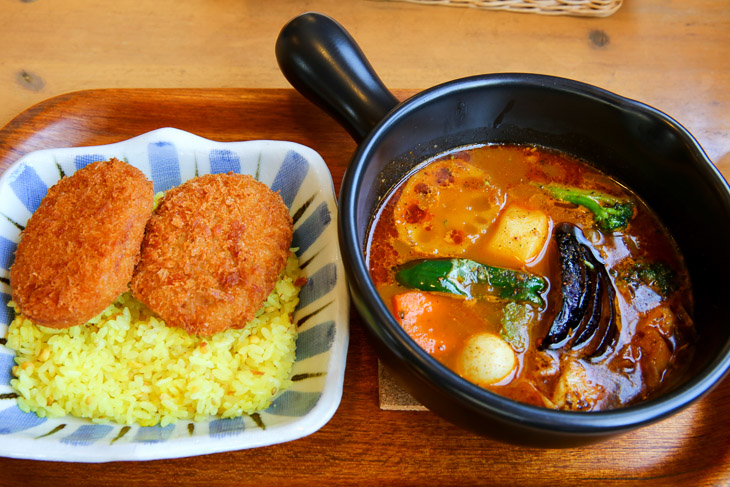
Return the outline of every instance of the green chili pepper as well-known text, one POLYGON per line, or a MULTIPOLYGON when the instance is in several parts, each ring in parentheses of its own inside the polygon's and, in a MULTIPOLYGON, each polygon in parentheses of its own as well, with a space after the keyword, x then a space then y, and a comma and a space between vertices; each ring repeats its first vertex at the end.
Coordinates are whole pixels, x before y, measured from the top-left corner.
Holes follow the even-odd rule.
POLYGON ((396 279, 402 286, 427 291, 434 291, 454 294, 472 298, 471 285, 476 283, 490 285, 500 298, 516 301, 526 301, 539 306, 543 305, 544 301, 540 294, 547 286, 544 278, 524 272, 489 266, 467 259, 433 259, 413 261, 405 264, 396 273, 396 279))

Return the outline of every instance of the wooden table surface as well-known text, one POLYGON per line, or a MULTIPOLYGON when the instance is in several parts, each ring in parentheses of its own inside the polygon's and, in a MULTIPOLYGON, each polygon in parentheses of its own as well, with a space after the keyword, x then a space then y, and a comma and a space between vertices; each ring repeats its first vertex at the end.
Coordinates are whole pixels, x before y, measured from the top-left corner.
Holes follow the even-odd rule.
MULTIPOLYGON (((346 133, 290 89, 276 65, 272 47, 280 29, 291 17, 310 9, 333 15, 353 34, 386 84, 401 96, 443 81, 474 74, 498 72, 533 72, 577 79, 650 104, 674 117, 692 132, 727 178, 730 173, 730 11, 726 0, 627 0, 617 14, 601 19, 547 16, 380 1, 279 1, 205 0, 141 2, 126 0, 105 3, 80 0, 7 0, 0 5, 0 119, 0 162, 6 164, 29 150, 50 146, 110 142, 171 123, 213 139, 230 140, 252 136, 288 139, 306 143, 321 152, 330 166, 337 188, 349 156, 355 146, 346 133), (246 119, 250 109, 277 106, 285 116, 305 113, 311 125, 302 123, 261 129, 246 119), (26 112, 32 105, 64 93, 99 88, 156 88, 149 91, 128 90, 63 96, 26 112), (225 112, 221 119, 212 118, 201 97, 225 112), (185 116, 168 111, 180 105, 197 108, 185 116), (89 117, 78 116, 87 108, 89 117)), ((505 446, 454 428, 431 413, 380 411, 377 400, 377 359, 365 338, 358 316, 353 312, 343 402, 332 420, 318 432, 299 441, 259 449, 163 461, 91 465, 0 459, 0 485, 30 484, 55 485, 153 485, 169 483, 217 485, 282 484, 480 484, 677 485, 730 485, 730 379, 690 409, 664 422, 595 446, 566 450, 535 450, 505 446)))

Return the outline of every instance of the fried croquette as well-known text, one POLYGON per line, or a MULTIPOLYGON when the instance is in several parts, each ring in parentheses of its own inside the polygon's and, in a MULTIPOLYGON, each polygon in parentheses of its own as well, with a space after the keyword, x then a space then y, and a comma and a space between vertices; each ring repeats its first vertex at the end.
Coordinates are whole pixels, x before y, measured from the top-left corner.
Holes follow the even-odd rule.
POLYGON ((292 239, 292 221, 288 209, 279 195, 250 176, 229 173, 196 177, 167 192, 147 225, 139 262, 131 283, 132 294, 161 317, 170 326, 180 327, 193 334, 208 336, 229 328, 243 328, 255 315, 273 288, 286 262, 292 239))
POLYGON ((100 313, 126 290, 138 259, 145 226, 153 210, 153 185, 139 169, 116 159, 93 163, 62 179, 50 188, 38 208, 32 215, 22 233, 10 274, 12 298, 22 314, 38 325, 55 328, 64 328, 85 323, 100 313))

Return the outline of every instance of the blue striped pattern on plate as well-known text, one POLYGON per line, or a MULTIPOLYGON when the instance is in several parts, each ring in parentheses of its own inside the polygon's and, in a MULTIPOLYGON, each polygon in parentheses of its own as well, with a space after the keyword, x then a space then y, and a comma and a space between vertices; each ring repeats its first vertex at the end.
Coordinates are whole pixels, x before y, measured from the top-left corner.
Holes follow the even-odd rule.
POLYGON ((340 403, 349 333, 348 322, 349 303, 337 241, 335 196, 331 176, 324 162, 316 152, 298 144, 277 141, 215 142, 176 129, 164 128, 120 143, 104 146, 45 150, 29 154, 9 168, 0 179, 0 337, 4 337, 13 315, 7 304, 10 299, 9 271, 22 229, 50 186, 60 179, 93 162, 115 157, 139 168, 153 181, 155 191, 164 191, 198 175, 231 172, 249 174, 279 192, 294 218, 293 246, 298 248, 298 253, 307 281, 300 294, 300 303, 293 317, 299 329, 292 387, 279 395, 267 410, 248 416, 230 419, 211 418, 209 422, 182 422, 164 427, 141 427, 137 425, 93 424, 86 420, 70 417, 48 419, 22 412, 15 403, 15 393, 9 385, 14 358, 12 350, 0 345, 0 455, 28 459, 97 462, 117 460, 142 460, 177 457, 248 448, 294 440, 315 432, 331 418, 340 403))

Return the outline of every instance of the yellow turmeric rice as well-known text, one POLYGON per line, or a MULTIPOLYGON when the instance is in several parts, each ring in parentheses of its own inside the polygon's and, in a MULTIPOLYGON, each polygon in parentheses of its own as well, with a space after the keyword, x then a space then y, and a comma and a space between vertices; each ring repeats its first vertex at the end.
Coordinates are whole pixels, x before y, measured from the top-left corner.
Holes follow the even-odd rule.
POLYGON ((37 326, 19 314, 9 326, 6 345, 16 351, 16 364, 11 385, 19 392, 18 405, 24 412, 34 411, 39 417, 57 417, 67 415, 90 418, 93 422, 165 426, 178 420, 204 421, 212 415, 227 418, 266 409, 277 394, 291 384, 290 376, 295 357, 296 327, 290 318, 298 302, 300 268, 295 254, 291 253, 285 270, 256 317, 244 329, 230 329, 206 338, 190 335, 181 329, 169 327, 127 292, 87 324, 60 330, 37 326))

